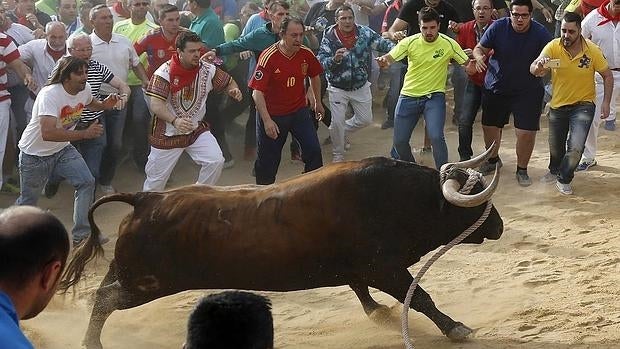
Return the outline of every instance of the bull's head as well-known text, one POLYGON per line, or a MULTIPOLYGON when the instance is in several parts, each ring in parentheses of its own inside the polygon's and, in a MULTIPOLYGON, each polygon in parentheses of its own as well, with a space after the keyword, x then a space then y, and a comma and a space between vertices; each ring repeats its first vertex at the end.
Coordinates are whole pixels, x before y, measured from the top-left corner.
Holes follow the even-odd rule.
POLYGON ((481 175, 475 175, 471 173, 468 180, 464 182, 457 179, 458 171, 462 176, 465 172, 462 170, 476 168, 484 162, 488 160, 495 146, 494 142, 484 153, 470 160, 453 163, 448 163, 443 165, 440 170, 440 179, 443 195, 447 201, 456 206, 463 207, 476 207, 489 200, 495 191, 499 182, 499 174, 497 165, 491 182, 488 186, 481 175), (471 179, 481 182, 483 189, 480 193, 472 194, 468 193, 471 188, 471 179))

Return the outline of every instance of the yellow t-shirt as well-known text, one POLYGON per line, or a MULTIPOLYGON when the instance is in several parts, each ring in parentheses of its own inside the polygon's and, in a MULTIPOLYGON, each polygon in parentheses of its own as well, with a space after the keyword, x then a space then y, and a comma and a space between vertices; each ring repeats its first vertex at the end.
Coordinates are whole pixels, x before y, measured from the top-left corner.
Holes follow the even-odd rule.
MULTIPOLYGON (((144 35, 150 30, 158 27, 157 25, 147 20, 138 25, 134 25, 131 19, 125 19, 114 24, 113 31, 115 33, 120 34, 128 38, 134 44, 144 35)), ((128 85, 133 86, 141 85, 141 81, 131 69, 128 75, 127 81, 128 85)), ((143 53, 140 57, 140 61, 144 67, 148 66, 146 53, 143 53)))
POLYGON ((571 58, 568 52, 561 44, 561 39, 558 38, 551 41, 543 48, 542 55, 554 59, 560 59, 560 67, 552 69, 552 85, 553 87, 551 103, 550 104, 552 108, 575 104, 579 102, 594 102, 595 98, 594 73, 603 71, 608 69, 608 64, 599 47, 590 40, 583 38, 582 45, 582 52, 571 58))
POLYGON ((456 41, 441 33, 435 41, 431 42, 427 42, 422 35, 419 33, 401 40, 388 54, 397 62, 407 56, 408 62, 408 67, 401 92, 402 95, 413 97, 417 97, 427 95, 436 92, 445 92, 446 83, 449 63, 453 59, 459 64, 465 63, 468 59, 468 57, 456 41))

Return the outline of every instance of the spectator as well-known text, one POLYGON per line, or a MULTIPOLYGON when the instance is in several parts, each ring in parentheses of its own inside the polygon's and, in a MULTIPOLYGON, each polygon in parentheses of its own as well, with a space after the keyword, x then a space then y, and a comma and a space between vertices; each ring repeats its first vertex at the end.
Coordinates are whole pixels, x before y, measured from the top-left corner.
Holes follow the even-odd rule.
POLYGON ((273 321, 271 313, 271 303, 267 298, 247 292, 237 291, 226 291, 221 293, 207 296, 201 299, 189 317, 187 337, 184 349, 226 349, 230 348, 239 349, 273 349, 273 321))
POLYGON ((33 31, 34 36, 37 38, 41 38, 44 33, 44 29, 46 24, 51 21, 51 17, 47 14, 36 9, 33 0, 17 0, 15 10, 8 13, 9 16, 13 22, 24 25, 33 31))
POLYGON ((59 21, 65 24, 66 28, 66 32, 67 36, 71 35, 75 30, 81 26, 80 19, 78 15, 77 6, 77 0, 59 0, 57 9, 56 7, 57 14, 50 17, 54 21, 59 21))
POLYGON ((34 207, 22 206, 24 207, 11 207, 0 214, 0 340, 3 348, 20 349, 30 349, 34 348, 19 328, 19 321, 33 318, 45 308, 55 293, 58 282, 65 266, 70 247, 66 231, 62 223, 50 213, 34 207))

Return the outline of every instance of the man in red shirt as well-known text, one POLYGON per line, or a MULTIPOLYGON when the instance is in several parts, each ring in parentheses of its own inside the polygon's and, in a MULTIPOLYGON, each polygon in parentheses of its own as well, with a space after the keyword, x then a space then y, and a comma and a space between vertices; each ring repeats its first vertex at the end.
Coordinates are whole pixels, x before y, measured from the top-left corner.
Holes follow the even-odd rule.
POLYGON ((265 185, 274 183, 281 158, 281 152, 289 131, 294 135, 301 145, 302 159, 305 164, 305 172, 311 171, 322 166, 322 156, 319 141, 307 105, 304 81, 308 76, 315 101, 312 107, 317 118, 321 119, 324 113, 320 95, 320 74, 324 71, 311 50, 303 45, 304 25, 300 18, 286 18, 281 25, 280 32, 281 40, 263 51, 258 60, 254 75, 248 85, 254 90, 253 97, 259 114, 257 130, 257 158, 255 165, 256 183, 265 185))
POLYGON ((472 4, 475 19, 464 23, 457 23, 450 21, 449 28, 458 34, 456 40, 470 57, 470 63, 466 68, 469 77, 464 90, 462 112, 458 121, 459 143, 458 150, 461 162, 469 159, 473 156, 472 143, 473 125, 476 116, 481 105, 482 87, 486 73, 486 69, 481 72, 477 72, 475 66, 473 57, 471 53, 481 37, 492 21, 493 6, 491 0, 475 0, 472 4))

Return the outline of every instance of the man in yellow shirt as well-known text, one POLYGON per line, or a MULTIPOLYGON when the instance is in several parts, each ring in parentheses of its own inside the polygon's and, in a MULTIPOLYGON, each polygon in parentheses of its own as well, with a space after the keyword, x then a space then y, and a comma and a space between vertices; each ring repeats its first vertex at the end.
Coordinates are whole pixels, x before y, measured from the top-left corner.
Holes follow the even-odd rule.
POLYGON ((433 154, 437 170, 448 161, 448 151, 443 132, 445 120, 445 89, 449 62, 453 60, 460 64, 468 62, 469 58, 456 41, 443 34, 439 34, 440 16, 433 8, 425 7, 418 13, 420 33, 411 36, 403 39, 387 54, 377 58, 377 62, 383 68, 406 57, 408 61, 408 67, 395 112, 393 146, 391 152, 392 158, 415 162, 409 142, 413 131, 421 115, 424 115, 427 130, 431 139, 433 154))
POLYGON ((549 172, 541 180, 547 183, 555 182, 558 190, 565 195, 569 195, 573 193, 571 182, 584 149, 584 144, 594 116, 595 108, 594 102, 595 96, 594 75, 596 71, 602 76, 604 83, 604 96, 601 108, 601 119, 609 117, 611 96, 613 88, 613 77, 606 60, 598 46, 581 35, 581 17, 573 12, 566 12, 561 23, 561 37, 549 42, 543 49, 540 55, 530 66, 530 72, 537 77, 542 77, 552 70, 552 96, 549 120, 549 141, 550 155, 549 172))

